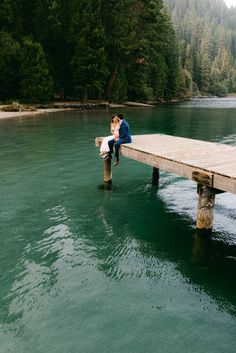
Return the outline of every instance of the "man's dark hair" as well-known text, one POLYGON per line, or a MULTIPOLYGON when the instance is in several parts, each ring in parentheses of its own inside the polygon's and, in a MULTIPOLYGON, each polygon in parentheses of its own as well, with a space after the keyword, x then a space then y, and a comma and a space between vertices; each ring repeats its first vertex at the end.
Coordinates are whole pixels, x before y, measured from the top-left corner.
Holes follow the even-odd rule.
POLYGON ((118 113, 118 114, 115 115, 122 120, 124 119, 124 118, 123 114, 118 113))

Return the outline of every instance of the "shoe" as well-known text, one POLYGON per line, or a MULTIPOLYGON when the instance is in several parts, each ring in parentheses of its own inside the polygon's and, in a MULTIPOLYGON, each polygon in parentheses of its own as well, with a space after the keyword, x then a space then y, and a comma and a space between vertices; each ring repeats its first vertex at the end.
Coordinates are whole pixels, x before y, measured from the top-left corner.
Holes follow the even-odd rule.
POLYGON ((102 158, 105 160, 112 159, 112 156, 109 154, 108 154, 104 157, 102 158))
POLYGON ((101 152, 100 151, 99 156, 101 156, 102 157, 107 155, 109 152, 103 152, 105 151, 101 152))
POLYGON ((99 156, 104 159, 108 156, 108 153, 103 153, 103 154, 99 156))
POLYGON ((114 164, 114 166, 118 166, 119 162, 117 159, 114 164))

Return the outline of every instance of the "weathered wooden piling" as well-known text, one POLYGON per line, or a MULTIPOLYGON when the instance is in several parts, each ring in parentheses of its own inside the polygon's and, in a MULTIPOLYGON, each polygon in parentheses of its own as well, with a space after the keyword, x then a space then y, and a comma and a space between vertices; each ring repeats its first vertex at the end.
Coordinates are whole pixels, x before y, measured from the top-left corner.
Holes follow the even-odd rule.
POLYGON ((112 182, 112 174, 111 159, 109 158, 105 160, 104 161, 104 185, 106 189, 108 187, 111 186, 112 182))
POLYGON ((213 214, 215 202, 215 196, 216 194, 213 188, 199 184, 197 186, 197 191, 199 196, 198 201, 197 220, 196 227, 198 231, 206 232, 210 233, 212 229, 213 225, 213 222, 214 214, 213 214))

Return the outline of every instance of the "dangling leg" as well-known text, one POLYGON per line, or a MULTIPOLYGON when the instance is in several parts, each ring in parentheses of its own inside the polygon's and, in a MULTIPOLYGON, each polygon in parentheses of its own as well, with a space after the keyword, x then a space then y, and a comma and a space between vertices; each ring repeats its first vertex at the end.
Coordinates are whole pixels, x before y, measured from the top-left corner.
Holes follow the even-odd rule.
POLYGON ((118 140, 115 144, 115 156, 116 160, 114 164, 114 166, 117 166, 119 163, 120 145, 124 142, 122 140, 118 140))
POLYGON ((108 143, 109 141, 113 139, 113 136, 108 136, 104 138, 101 145, 100 149, 100 153, 99 155, 103 158, 109 153, 110 149, 108 143))
POLYGON ((108 140, 109 150, 108 156, 110 156, 108 158, 112 159, 113 147, 115 143, 115 140, 113 139, 109 141, 108 140))

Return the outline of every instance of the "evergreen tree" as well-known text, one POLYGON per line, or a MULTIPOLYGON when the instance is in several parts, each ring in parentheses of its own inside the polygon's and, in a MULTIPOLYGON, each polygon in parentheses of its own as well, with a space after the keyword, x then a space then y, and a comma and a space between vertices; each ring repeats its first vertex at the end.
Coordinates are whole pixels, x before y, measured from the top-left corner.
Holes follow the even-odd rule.
POLYGON ((82 96, 83 100, 87 101, 88 96, 91 98, 101 97, 104 90, 104 83, 107 75, 106 56, 104 45, 105 40, 101 14, 101 0, 81 0, 78 4, 76 1, 73 13, 74 14, 72 26, 75 43, 75 52, 72 60, 72 64, 74 75, 74 79, 76 90, 80 96, 82 96))
POLYGON ((34 14, 35 6, 35 0, 1 0, 0 9, 0 27, 4 30, 10 32, 15 39, 21 40, 24 36, 33 34, 34 28, 34 24, 35 12, 34 14))
POLYGON ((147 0, 145 1, 140 1, 137 22, 137 30, 136 45, 131 53, 132 60, 128 72, 128 93, 131 99, 142 100, 155 100, 158 98, 165 98, 170 99, 177 95, 178 85, 179 63, 179 54, 177 40, 171 22, 167 13, 163 7, 162 1, 158 0, 147 0), (142 28, 142 31, 138 31, 138 28, 142 28))
POLYGON ((102 0, 102 15, 105 34, 105 48, 107 55, 107 60, 109 72, 105 93, 105 97, 110 98, 112 97, 113 86, 116 82, 117 74, 121 84, 122 76, 124 80, 123 85, 126 81, 125 75, 119 75, 119 71, 123 72, 130 59, 130 53, 135 45, 136 36, 140 33, 139 29, 137 26, 137 14, 139 11, 139 6, 135 0, 110 0, 110 1, 102 0))
POLYGON ((153 19, 150 13, 152 10, 149 5, 150 5, 150 1, 138 1, 138 7, 139 11, 133 13, 133 18, 132 22, 135 29, 136 34, 132 42, 133 45, 130 48, 130 53, 128 53, 128 58, 126 67, 126 71, 128 82, 128 98, 132 100, 137 100, 146 101, 153 97, 153 91, 149 77, 150 72, 152 64, 151 51, 151 44, 149 36, 150 34, 150 27, 154 25, 153 19))
POLYGON ((220 95, 228 89, 233 89, 231 82, 232 72, 236 58, 235 42, 236 24, 236 9, 228 9, 223 0, 164 0, 170 11, 181 45, 181 51, 182 79, 184 72, 188 71, 191 76, 193 83, 193 89, 200 89, 203 94, 215 92, 218 86, 220 95))
POLYGON ((208 92, 210 81, 210 62, 209 57, 206 52, 205 54, 204 54, 200 57, 201 67, 201 78, 200 87, 201 91, 206 92, 208 92))
POLYGON ((72 1, 60 0, 49 1, 47 0, 36 0, 35 9, 35 39, 42 44, 47 60, 53 80, 54 84, 55 95, 59 96, 60 98, 64 98, 73 94, 73 88, 71 62, 73 53, 73 43, 70 39, 70 32, 72 8, 72 1))
POLYGON ((188 70, 184 69, 181 67, 180 66, 179 83, 179 96, 182 98, 187 97, 191 97, 193 92, 193 86, 192 77, 188 70))
POLYGON ((35 42, 29 37, 25 37, 23 41, 22 56, 21 73, 21 77, 20 90, 21 96, 24 100, 32 102, 44 102, 49 101, 52 97, 52 81, 49 72, 44 53, 42 47, 39 43, 35 42))
POLYGON ((18 89, 19 91, 19 78, 20 56, 20 47, 19 43, 14 40, 9 33, 4 32, 0 32, 0 83, 1 81, 0 90, 0 100, 3 101, 7 99, 15 98, 19 95, 18 89))
POLYGON ((167 68, 167 80, 165 89, 164 94, 164 99, 170 99, 178 96, 179 84, 180 57, 180 54, 178 40, 170 19, 167 13, 168 12, 164 12, 165 20, 167 24, 166 28, 165 43, 166 47, 165 48, 165 60, 167 68))

